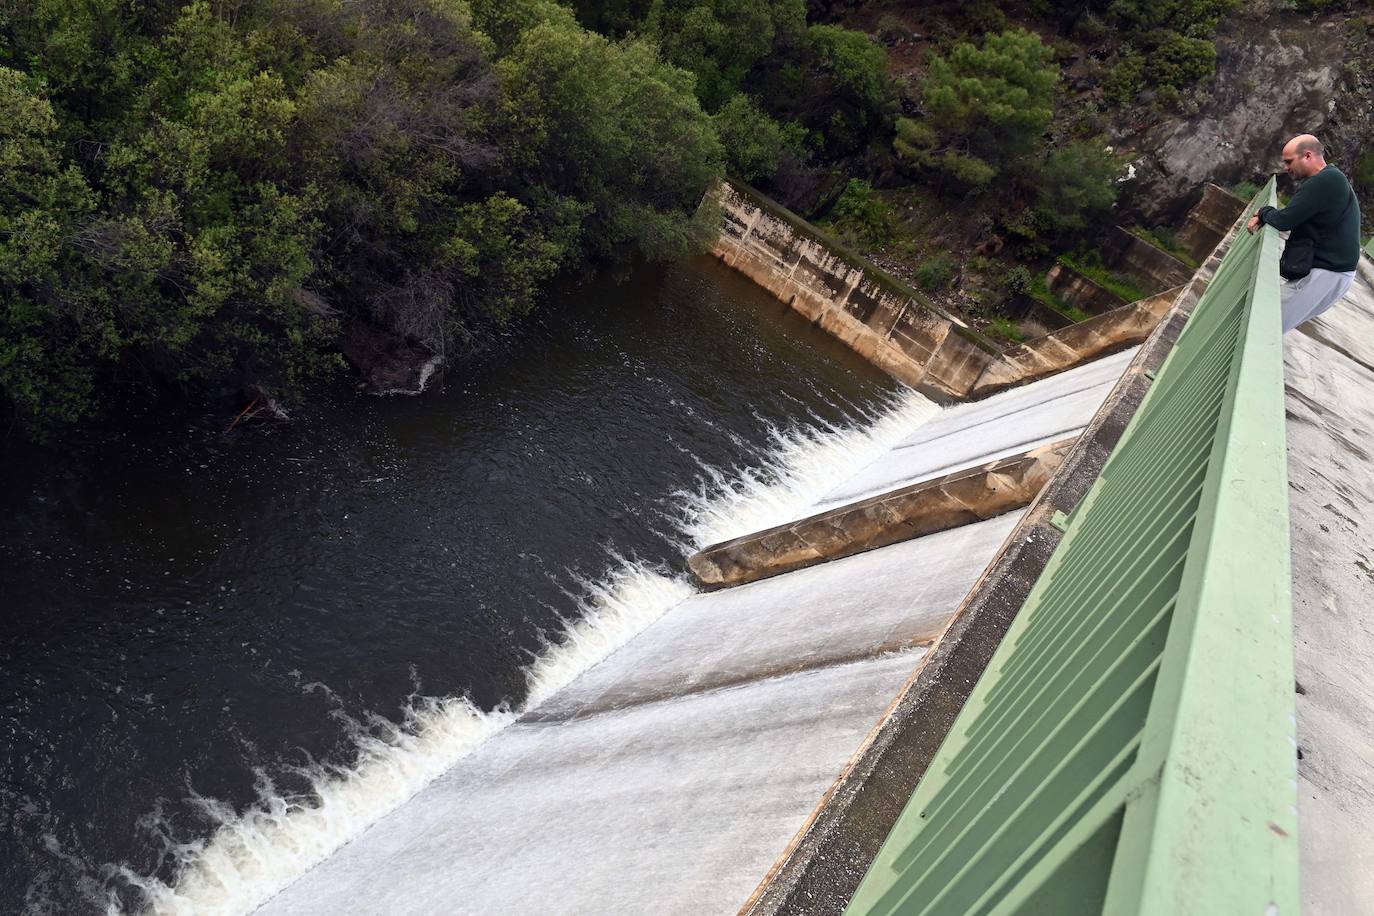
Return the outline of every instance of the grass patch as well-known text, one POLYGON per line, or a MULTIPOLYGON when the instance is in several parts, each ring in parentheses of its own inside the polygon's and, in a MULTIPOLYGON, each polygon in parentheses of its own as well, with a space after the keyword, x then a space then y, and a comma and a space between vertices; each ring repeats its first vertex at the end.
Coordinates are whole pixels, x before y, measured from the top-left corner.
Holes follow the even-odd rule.
POLYGON ((1057 259, 1060 263, 1101 286, 1129 303, 1149 297, 1150 293, 1137 286, 1131 279, 1111 271, 1099 263, 1064 255, 1057 259))
POLYGON ((991 320, 985 330, 990 334, 1004 339, 1013 344, 1022 343, 1026 338, 1016 323, 1005 317, 996 317, 991 320))
POLYGON ((1049 289, 1043 276, 1036 276, 1026 290, 1026 294, 1046 307, 1076 323, 1086 320, 1091 317, 1088 313, 1064 302, 1049 289))
POLYGON ((1200 266, 1199 262, 1179 243, 1174 232, 1166 227, 1157 227, 1153 229, 1147 229, 1143 227, 1133 227, 1128 231, 1137 237, 1172 256, 1195 270, 1200 266))

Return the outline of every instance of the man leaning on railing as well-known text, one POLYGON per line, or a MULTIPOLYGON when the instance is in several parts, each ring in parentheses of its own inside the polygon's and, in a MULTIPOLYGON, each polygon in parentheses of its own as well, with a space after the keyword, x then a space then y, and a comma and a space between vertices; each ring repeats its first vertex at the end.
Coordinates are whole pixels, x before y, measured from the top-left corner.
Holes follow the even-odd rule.
POLYGON ((1280 264, 1280 272, 1286 282, 1281 287, 1283 329, 1284 333, 1327 310, 1344 296, 1354 278, 1360 254, 1360 207, 1346 175, 1325 161, 1323 145, 1316 137, 1306 133, 1289 140, 1282 153, 1285 172, 1302 182, 1286 208, 1263 207, 1251 217, 1246 229, 1253 234, 1261 224, 1290 232, 1280 264))

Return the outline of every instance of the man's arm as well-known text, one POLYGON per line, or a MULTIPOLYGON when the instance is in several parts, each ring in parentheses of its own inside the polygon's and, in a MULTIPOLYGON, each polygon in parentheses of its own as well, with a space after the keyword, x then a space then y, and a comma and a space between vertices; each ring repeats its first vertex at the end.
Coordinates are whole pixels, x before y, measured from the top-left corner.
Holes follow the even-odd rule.
POLYGON ((1270 206, 1262 207, 1251 221, 1257 220, 1259 224, 1269 225, 1281 231, 1289 230, 1308 221, 1320 211, 1320 195, 1317 191, 1315 179, 1303 184, 1294 195, 1287 207, 1280 209, 1270 206))

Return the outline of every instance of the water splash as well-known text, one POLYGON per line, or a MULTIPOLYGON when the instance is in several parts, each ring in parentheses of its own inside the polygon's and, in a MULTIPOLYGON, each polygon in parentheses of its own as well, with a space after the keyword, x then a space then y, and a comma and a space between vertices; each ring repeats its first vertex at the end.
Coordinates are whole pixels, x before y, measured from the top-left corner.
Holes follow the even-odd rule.
MULTIPOLYGON (((576 612, 526 669, 528 696, 520 710, 481 711, 465 699, 416 698, 399 725, 380 718, 352 729, 359 755, 350 767, 315 765, 300 771, 312 788, 304 797, 286 797, 259 773, 259 803, 243 813, 211 800, 197 800, 216 827, 208 840, 169 845, 176 862, 171 884, 118 867, 115 872, 144 897, 142 912, 164 916, 220 916, 249 913, 394 809, 501 730, 618 649, 694 592, 686 578, 650 564, 614 556, 610 570, 598 580, 577 579, 576 612)), ((695 489, 674 494, 668 514, 687 551, 797 518, 836 486, 872 462, 937 413, 937 405, 907 389, 848 425, 815 424, 769 429, 770 443, 751 457, 756 464, 724 471, 704 465, 695 489)))
POLYGON ((724 471, 706 466, 695 490, 674 494, 677 511, 672 521, 685 537, 684 552, 692 552, 714 544, 801 518, 829 492, 887 452, 940 412, 938 405, 911 389, 904 389, 893 395, 885 405, 849 425, 837 426, 820 424, 782 429, 769 426, 770 443, 754 456, 757 466, 724 471))
POLYGON ((213 800, 196 799, 198 805, 218 826, 207 840, 173 846, 178 875, 172 885, 120 868, 119 875, 145 896, 144 912, 170 916, 212 916, 250 912, 389 811, 393 810, 515 718, 509 710, 482 712, 465 699, 414 699, 400 725, 374 719, 372 728, 353 728, 359 756, 350 768, 314 765, 301 772, 311 783, 311 793, 303 799, 283 797, 263 774, 259 773, 259 804, 241 813, 213 800))

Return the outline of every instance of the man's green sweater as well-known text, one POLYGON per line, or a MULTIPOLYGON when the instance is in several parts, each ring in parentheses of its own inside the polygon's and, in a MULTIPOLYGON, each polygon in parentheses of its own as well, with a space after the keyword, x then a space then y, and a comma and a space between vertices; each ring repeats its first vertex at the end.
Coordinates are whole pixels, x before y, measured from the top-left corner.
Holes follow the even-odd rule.
POLYGON ((1280 230, 1292 230, 1288 239, 1311 238, 1314 242, 1313 267, 1338 272, 1355 271, 1359 261, 1361 216, 1358 203, 1344 174, 1333 165, 1328 165, 1319 172, 1303 181, 1287 206, 1281 210, 1268 205, 1259 211, 1260 222, 1280 230))

